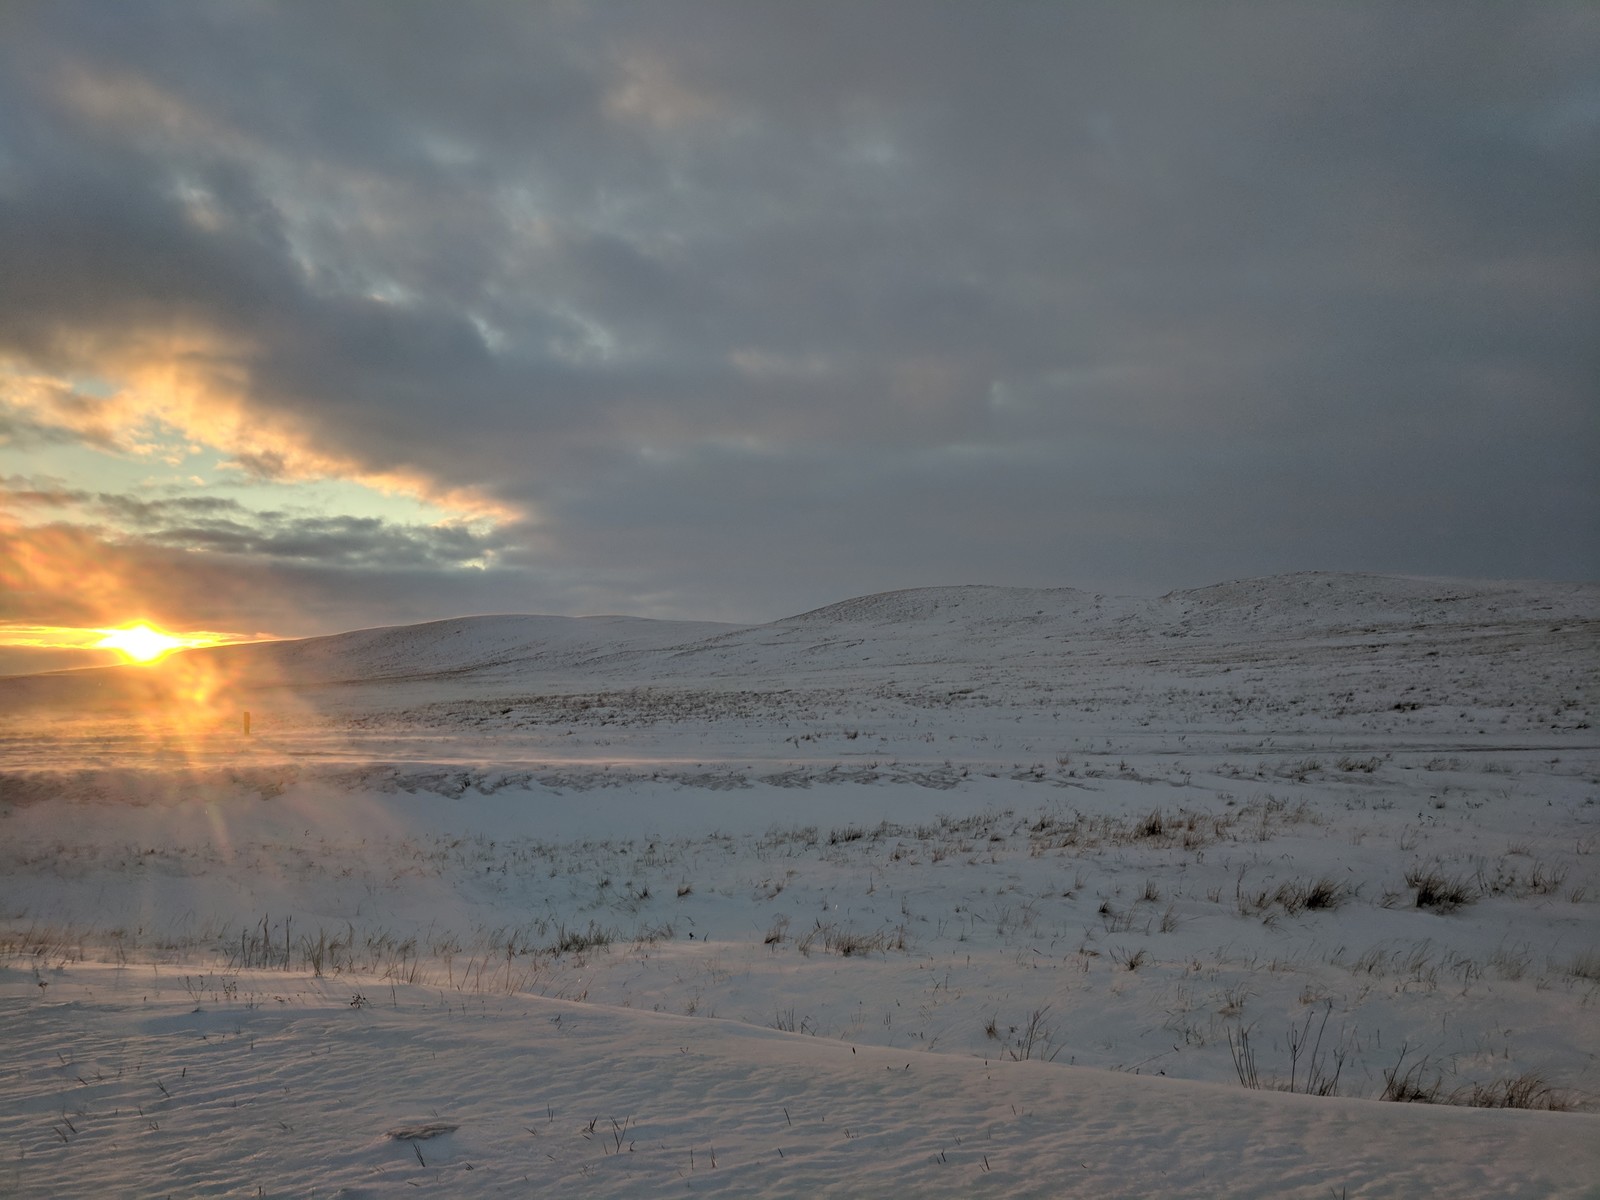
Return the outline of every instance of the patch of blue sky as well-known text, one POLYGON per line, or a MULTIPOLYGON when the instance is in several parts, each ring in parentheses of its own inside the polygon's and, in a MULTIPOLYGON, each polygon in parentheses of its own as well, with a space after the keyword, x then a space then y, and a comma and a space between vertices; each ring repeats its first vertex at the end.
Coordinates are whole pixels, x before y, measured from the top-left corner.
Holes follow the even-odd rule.
MULTIPOLYGON (((167 443, 160 454, 129 454, 109 451, 77 441, 0 448, 0 476, 24 479, 43 489, 54 485, 95 496, 110 495, 146 500, 167 499, 204 494, 225 497, 252 511, 311 515, 374 518, 398 525, 431 525, 458 518, 452 511, 411 495, 384 492, 353 480, 330 478, 302 480, 271 480, 253 476, 230 464, 229 456, 213 448, 167 443)), ((33 519, 52 519, 62 514, 32 514, 33 519)))

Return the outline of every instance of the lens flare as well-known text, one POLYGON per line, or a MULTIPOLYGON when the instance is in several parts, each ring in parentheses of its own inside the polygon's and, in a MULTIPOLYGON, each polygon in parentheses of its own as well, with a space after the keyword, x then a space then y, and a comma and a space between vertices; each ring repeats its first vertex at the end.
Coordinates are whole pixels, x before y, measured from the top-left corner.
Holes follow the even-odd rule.
POLYGON ((136 662, 154 662, 172 651, 189 645, 189 641, 157 631, 147 624, 141 623, 130 627, 105 631, 105 636, 95 644, 96 648, 115 650, 129 660, 136 662))

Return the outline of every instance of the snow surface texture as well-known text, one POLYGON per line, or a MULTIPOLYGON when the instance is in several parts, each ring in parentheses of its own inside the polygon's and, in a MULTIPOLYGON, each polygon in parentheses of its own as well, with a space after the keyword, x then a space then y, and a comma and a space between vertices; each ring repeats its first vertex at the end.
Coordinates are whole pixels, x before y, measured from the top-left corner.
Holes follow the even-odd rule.
POLYGON ((608 618, 488 617, 177 656, 160 667, 0 679, 0 1195, 769 1195, 1600 1196, 1600 752, 1591 724, 1600 651, 1600 587, 1309 575, 1236 583, 1144 601, 1074 591, 964 587, 885 593, 754 628, 608 618))

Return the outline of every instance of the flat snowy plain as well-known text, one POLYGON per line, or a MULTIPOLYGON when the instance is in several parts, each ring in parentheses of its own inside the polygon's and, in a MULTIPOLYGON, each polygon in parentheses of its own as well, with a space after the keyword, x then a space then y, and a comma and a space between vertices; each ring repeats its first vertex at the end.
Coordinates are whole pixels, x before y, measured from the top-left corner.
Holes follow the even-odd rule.
POLYGON ((492 617, 177 655, 158 666, 0 679, 0 1194, 22 1196, 835 1195, 1462 1197, 1600 1196, 1600 740, 1592 726, 1600 651, 1600 587, 1306 574, 1132 600, 1075 591, 964 587, 888 593, 755 627, 602 618, 492 617))

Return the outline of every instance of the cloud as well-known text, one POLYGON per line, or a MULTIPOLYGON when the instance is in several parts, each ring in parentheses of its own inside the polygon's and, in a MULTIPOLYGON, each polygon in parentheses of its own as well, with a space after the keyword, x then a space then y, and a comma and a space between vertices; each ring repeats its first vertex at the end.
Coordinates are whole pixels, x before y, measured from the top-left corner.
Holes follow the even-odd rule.
POLYGON ((68 486, 56 478, 13 475, 0 480, 0 530, 0 643, 18 641, 20 626, 100 628, 143 617, 178 630, 209 629, 237 636, 312 634, 329 621, 358 626, 422 618, 447 597, 462 609, 477 610, 491 597, 528 587, 521 573, 497 565, 507 539, 493 528, 456 522, 408 524, 370 516, 252 508, 232 497, 214 494, 107 493, 68 486))
POLYGON ((265 532, 219 525, 164 529, 150 538, 132 538, 85 526, 56 523, 28 526, 0 525, 0 631, 22 625, 97 629, 141 618, 175 630, 206 629, 234 636, 306 636, 320 631, 424 620, 440 611, 465 613, 523 611, 525 598, 552 606, 569 597, 515 568, 460 569, 461 557, 479 548, 459 536, 430 539, 411 531, 366 529, 359 520, 297 523, 265 532))
POLYGON ((212 553, 241 555, 268 561, 282 560, 337 563, 357 567, 364 565, 454 567, 480 562, 492 549, 492 543, 461 526, 397 528, 378 518, 341 516, 288 519, 276 515, 252 522, 210 518, 152 529, 144 536, 153 544, 212 553))
POLYGON ((931 9, 917 4, 276 7, 63 3, 15 8, 0 46, 0 340, 0 453, 72 443, 156 461, 182 443, 216 448, 248 479, 346 479, 435 502, 460 520, 434 533, 327 511, 273 522, 228 513, 125 512, 155 564, 163 547, 226 565, 340 564, 352 612, 371 569, 411 569, 444 582, 426 594, 706 616, 770 616, 879 587, 968 579, 1156 589, 1307 565, 1456 574, 1590 576, 1600 572, 1596 317, 1600 315, 1600 108, 1591 70, 1600 14, 1577 5, 1052 5, 931 9), (491 551, 523 590, 459 572, 491 551))

